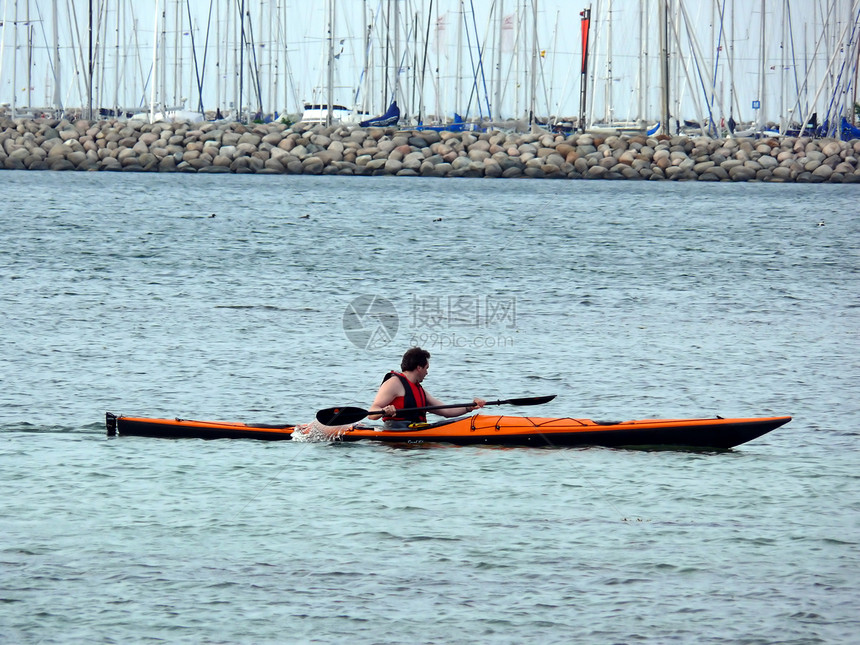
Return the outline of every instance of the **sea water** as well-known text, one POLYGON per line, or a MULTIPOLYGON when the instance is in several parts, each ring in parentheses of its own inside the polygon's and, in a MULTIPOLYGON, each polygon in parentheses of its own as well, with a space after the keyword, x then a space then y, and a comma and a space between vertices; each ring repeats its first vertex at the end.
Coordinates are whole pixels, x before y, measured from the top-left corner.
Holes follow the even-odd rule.
POLYGON ((860 356, 860 220, 854 186, 259 176, 214 176, 12 172, 0 173, 4 196, 0 211, 0 483, 0 641, 12 643, 146 642, 721 643, 845 643, 857 639, 860 586, 858 449, 860 356), (369 404, 383 375, 413 343, 432 352, 427 390, 446 402, 557 394, 541 408, 495 408, 492 412, 617 420, 660 417, 794 415, 790 424, 732 451, 549 449, 187 440, 105 436, 104 413, 259 422, 305 423, 322 407, 369 404))

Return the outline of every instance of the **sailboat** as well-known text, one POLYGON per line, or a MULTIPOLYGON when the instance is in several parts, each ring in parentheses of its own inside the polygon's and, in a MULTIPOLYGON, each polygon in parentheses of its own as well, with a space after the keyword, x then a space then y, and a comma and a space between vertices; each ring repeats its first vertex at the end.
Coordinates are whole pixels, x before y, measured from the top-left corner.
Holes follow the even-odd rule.
POLYGON ((389 127, 397 124, 400 119, 401 113, 396 101, 392 101, 385 114, 374 118, 362 121, 358 124, 362 127, 389 127))
MULTIPOLYGON (((384 33, 385 63, 382 67, 383 79, 382 97, 390 97, 390 102, 385 112, 381 115, 363 120, 359 123, 360 127, 389 127, 397 125, 400 121, 402 114, 398 101, 401 91, 399 78, 403 65, 400 49, 400 10, 398 1, 394 0, 393 3, 389 2, 387 17, 384 21, 386 28, 384 33)), ((370 59, 366 58, 364 72, 362 73, 363 83, 370 85, 370 59)), ((365 44, 366 50, 366 57, 370 54, 370 32, 367 33, 368 40, 365 44)), ((381 22, 382 16, 377 16, 373 23, 381 22)), ((356 91, 356 101, 361 90, 356 91)))

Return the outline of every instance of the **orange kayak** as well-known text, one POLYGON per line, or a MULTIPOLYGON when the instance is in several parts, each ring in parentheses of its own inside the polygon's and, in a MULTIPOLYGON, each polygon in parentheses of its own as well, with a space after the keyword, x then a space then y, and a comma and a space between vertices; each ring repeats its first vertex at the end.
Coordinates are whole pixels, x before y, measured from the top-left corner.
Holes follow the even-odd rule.
MULTIPOLYGON (((666 419, 648 419, 619 422, 598 422, 587 419, 476 415, 406 429, 388 430, 373 426, 357 425, 322 430, 330 439, 342 441, 368 440, 399 444, 444 443, 463 445, 482 444, 547 447, 586 446, 625 447, 630 446, 667 446, 728 449, 755 439, 789 422, 790 416, 748 418, 666 419)), ((175 438, 243 438, 273 440, 301 439, 313 433, 319 436, 319 428, 314 432, 313 424, 301 425, 255 424, 133 417, 106 413, 107 435, 130 435, 175 438)))

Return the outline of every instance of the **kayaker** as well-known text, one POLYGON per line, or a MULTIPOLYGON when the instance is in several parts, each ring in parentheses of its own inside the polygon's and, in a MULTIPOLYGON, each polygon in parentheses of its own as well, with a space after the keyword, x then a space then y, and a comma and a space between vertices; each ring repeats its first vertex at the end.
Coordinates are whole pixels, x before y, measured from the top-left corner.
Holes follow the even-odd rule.
MULTIPOLYGON (((401 409, 430 406, 445 405, 441 401, 426 392, 421 384, 429 370, 430 352, 419 347, 412 347, 402 356, 400 372, 392 371, 386 374, 370 409, 384 411, 383 415, 369 415, 369 419, 375 420, 381 417, 387 426, 392 427, 405 426, 411 423, 426 423, 426 412, 397 412, 401 409)), ((472 405, 434 411, 435 414, 446 417, 454 417, 462 415, 484 406, 486 400, 475 398, 472 405)))

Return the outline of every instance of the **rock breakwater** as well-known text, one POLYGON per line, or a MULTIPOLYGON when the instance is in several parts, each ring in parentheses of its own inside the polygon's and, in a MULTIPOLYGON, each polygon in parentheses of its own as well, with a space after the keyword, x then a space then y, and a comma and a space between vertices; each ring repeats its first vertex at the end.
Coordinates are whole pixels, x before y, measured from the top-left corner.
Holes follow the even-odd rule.
POLYGON ((88 170, 92 171, 366 175, 586 179, 607 179, 859 183, 860 179, 860 142, 810 138, 714 139, 703 137, 566 135, 539 131, 530 133, 425 131, 298 124, 243 124, 232 122, 178 123, 107 120, 101 122, 2 118, 0 122, 0 168, 27 170, 88 170))

